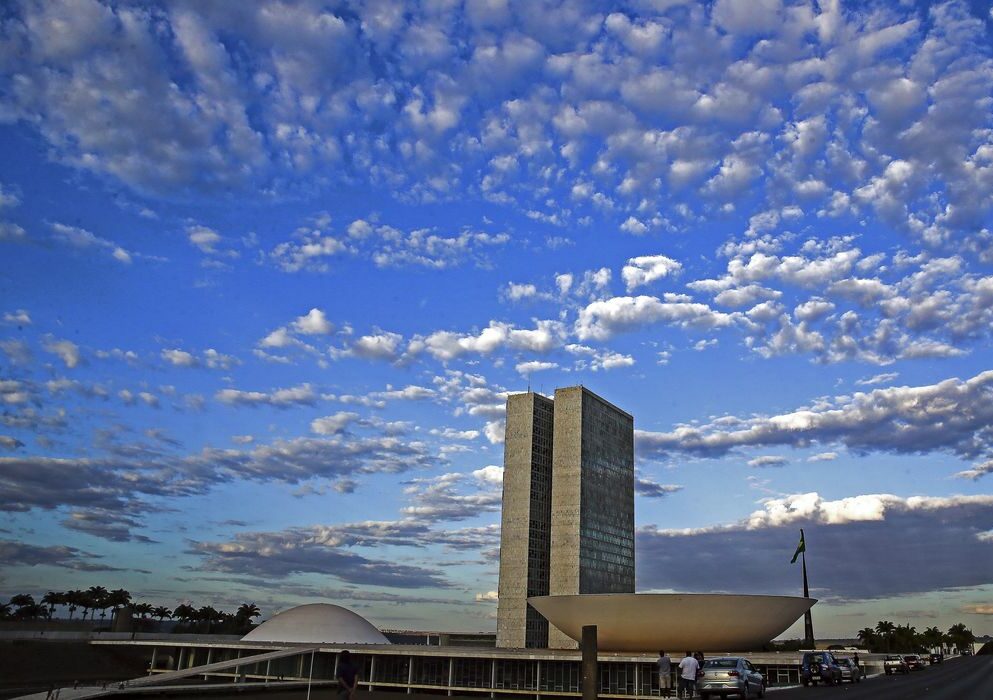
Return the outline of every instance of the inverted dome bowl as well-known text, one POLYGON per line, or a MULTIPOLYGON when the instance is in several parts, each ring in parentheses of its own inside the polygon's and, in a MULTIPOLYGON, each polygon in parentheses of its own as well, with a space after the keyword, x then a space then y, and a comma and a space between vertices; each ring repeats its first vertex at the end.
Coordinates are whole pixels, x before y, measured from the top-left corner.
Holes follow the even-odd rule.
POLYGON ((664 649, 676 654, 686 651, 755 651, 783 632, 816 603, 815 599, 789 596, 698 594, 594 594, 528 597, 528 602, 553 625, 576 641, 581 641, 582 626, 597 625, 598 649, 605 651, 643 652, 664 649))

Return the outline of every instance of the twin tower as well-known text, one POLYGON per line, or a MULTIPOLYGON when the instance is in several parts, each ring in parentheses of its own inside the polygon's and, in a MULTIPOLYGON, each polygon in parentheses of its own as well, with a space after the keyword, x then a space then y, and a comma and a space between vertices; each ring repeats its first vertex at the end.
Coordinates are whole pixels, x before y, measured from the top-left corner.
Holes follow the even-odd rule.
POLYGON ((508 396, 505 440, 497 646, 508 648, 575 648, 577 643, 553 627, 526 602, 529 596, 635 592, 633 417, 581 386, 556 389, 553 400, 531 392, 508 396))

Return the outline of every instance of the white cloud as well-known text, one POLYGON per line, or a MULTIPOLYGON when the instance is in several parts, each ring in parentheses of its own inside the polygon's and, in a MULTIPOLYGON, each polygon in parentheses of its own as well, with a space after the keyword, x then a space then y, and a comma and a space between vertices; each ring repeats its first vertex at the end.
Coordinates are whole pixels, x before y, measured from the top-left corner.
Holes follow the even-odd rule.
POLYGON ((293 387, 277 389, 270 392, 248 391, 233 389, 222 389, 215 394, 215 398, 219 401, 226 404, 252 406, 267 405, 279 408, 284 408, 294 405, 312 405, 317 401, 318 395, 309 383, 304 383, 293 387))
POLYGON ((345 431, 349 425, 355 422, 359 419, 359 415, 351 412, 339 412, 333 415, 315 419, 310 424, 311 431, 320 435, 336 435, 345 431))
POLYGON ((133 255, 116 244, 104 238, 100 237, 85 229, 55 222, 50 225, 55 235, 55 239, 80 250, 89 249, 96 249, 108 252, 114 259, 123 264, 131 264, 133 255))
POLYGON ((746 463, 750 467, 777 467, 785 465, 788 461, 787 459, 781 456, 766 455, 753 458, 746 463))
POLYGON ((316 308, 312 308, 307 314, 298 318, 293 322, 292 327, 296 332, 306 335, 316 335, 329 334, 333 330, 333 326, 326 316, 323 310, 316 308))
POLYGON ((899 376, 899 372, 890 372, 877 374, 869 378, 857 380, 855 383, 860 386, 869 386, 889 383, 897 379, 899 376))
POLYGON ((529 376, 536 372, 551 370, 559 367, 558 363, 539 361, 528 361, 526 362, 519 363, 515 366, 515 370, 522 376, 529 376))
POLYGON ((993 371, 986 371, 966 380, 952 378, 931 385, 881 388, 868 392, 819 401, 817 405, 778 415, 741 418, 726 416, 707 425, 680 425, 669 433, 636 432, 637 448, 642 455, 661 455, 680 452, 717 457, 739 448, 781 445, 799 447, 811 444, 841 444, 857 452, 877 451, 899 453, 949 452, 967 459, 993 454, 993 440, 985 429, 993 419, 993 371))
POLYGON ((32 320, 28 311, 23 309, 18 309, 12 312, 5 312, 2 319, 5 324, 18 325, 23 326, 32 324, 32 320))
POLYGON ((351 353, 358 357, 369 359, 394 359, 399 355, 399 351, 403 338, 400 334, 389 332, 382 332, 374 334, 361 336, 351 345, 351 353))
POLYGON ((621 224, 620 229, 623 231, 636 235, 642 235, 648 232, 648 226, 634 216, 630 216, 621 224))
POLYGON ((629 259, 627 263, 622 270, 622 277, 629 292, 639 286, 645 285, 679 272, 682 266, 679 262, 663 255, 655 255, 653 256, 642 256, 629 259))
POLYGON ((437 359, 447 361, 468 353, 489 354, 504 348, 542 353, 547 352, 560 345, 565 332, 562 322, 548 320, 538 320, 534 329, 519 329, 507 323, 491 321, 489 326, 476 335, 461 334, 447 331, 438 331, 426 337, 418 337, 411 341, 408 351, 414 353, 425 350, 437 359))
POLYGON ((186 351, 179 349, 162 349, 161 354, 162 358, 174 366, 185 367, 193 367, 199 364, 197 358, 192 354, 186 351))
POLYGON ((472 472, 473 476, 482 483, 495 487, 501 487, 503 482, 504 468, 496 465, 489 465, 472 472))
POLYGON ((0 183, 0 209, 17 207, 20 203, 20 198, 17 193, 8 189, 3 183, 0 183))
POLYGON ((192 225, 187 227, 186 231, 189 242, 196 247, 202 252, 208 254, 214 254, 218 252, 216 246, 222 242, 222 236, 212 229, 208 227, 200 225, 192 225))
POLYGON ((508 299, 512 301, 519 301, 523 299, 536 297, 537 293, 537 289, 535 285, 531 284, 527 284, 509 283, 506 289, 505 294, 508 299))
POLYGON ((0 242, 5 242, 22 241, 26 239, 27 235, 25 229, 19 225, 11 222, 4 221, 0 221, 0 242))
POLYGON ((58 356, 63 361, 67 368, 71 369, 77 367, 80 363, 82 358, 79 347, 74 343, 68 340, 58 340, 50 337, 45 340, 42 347, 48 353, 58 356))
POLYGON ((655 323, 665 323, 682 327, 708 330, 730 326, 734 320, 733 316, 713 310, 705 304, 684 302, 664 302, 655 297, 646 296, 611 298, 591 303, 580 311, 576 326, 576 334, 580 340, 605 340, 620 332, 633 330, 655 323))

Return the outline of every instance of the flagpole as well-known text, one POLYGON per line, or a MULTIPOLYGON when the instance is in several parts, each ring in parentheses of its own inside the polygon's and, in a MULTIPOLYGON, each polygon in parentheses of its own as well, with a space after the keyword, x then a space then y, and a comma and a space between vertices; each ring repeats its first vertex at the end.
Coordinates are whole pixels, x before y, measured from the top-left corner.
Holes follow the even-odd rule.
MULTIPOLYGON (((805 613, 804 617, 805 639, 805 647, 812 649, 816 646, 813 632, 812 615, 809 609, 805 613)), ((805 598, 809 598, 809 592, 807 572, 805 560, 805 547, 801 553, 802 561, 803 587, 803 594, 805 598)), ((801 540, 805 542, 803 531, 801 530, 801 540)))

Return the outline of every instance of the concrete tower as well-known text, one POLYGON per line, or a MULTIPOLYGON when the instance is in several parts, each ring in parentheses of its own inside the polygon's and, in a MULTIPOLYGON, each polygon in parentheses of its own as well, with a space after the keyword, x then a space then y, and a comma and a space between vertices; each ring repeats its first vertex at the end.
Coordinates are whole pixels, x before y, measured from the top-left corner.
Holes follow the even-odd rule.
POLYGON ((634 592, 634 473, 632 417, 581 386, 556 390, 554 402, 531 392, 508 397, 505 447, 497 645, 501 647, 570 648, 577 644, 556 630, 525 602, 530 595, 634 592))
MULTIPOLYGON (((553 433, 551 539, 552 556, 549 581, 549 594, 554 595, 598 593, 633 593, 635 589, 634 536, 634 482, 633 417, 583 387, 556 389, 553 433)), ((576 648, 576 642, 552 627, 549 632, 549 648, 576 648)))
POLYGON ((501 542, 498 593, 497 646, 513 648, 546 648, 548 638, 548 622, 527 603, 527 596, 548 595, 549 584, 550 520, 552 479, 553 401, 543 396, 529 392, 508 396, 505 442, 501 542))

